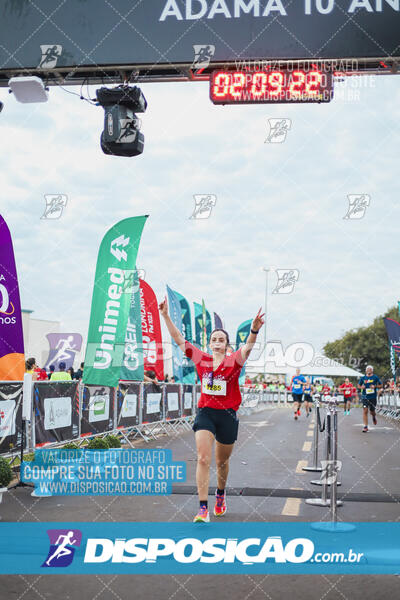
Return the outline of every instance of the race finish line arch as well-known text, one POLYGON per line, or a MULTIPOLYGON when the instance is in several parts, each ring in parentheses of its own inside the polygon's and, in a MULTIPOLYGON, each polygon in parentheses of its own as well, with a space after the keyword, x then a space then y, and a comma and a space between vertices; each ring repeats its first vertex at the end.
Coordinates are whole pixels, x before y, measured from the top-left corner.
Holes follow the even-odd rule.
POLYGON ((131 0, 114 0, 109 3, 96 0, 69 0, 57 6, 52 0, 15 0, 3 2, 0 26, 0 86, 7 86, 10 78, 19 75, 37 75, 46 85, 94 83, 207 80, 214 70, 274 70, 319 69, 335 74, 397 74, 400 58, 400 0, 157 0, 135 3, 131 0))

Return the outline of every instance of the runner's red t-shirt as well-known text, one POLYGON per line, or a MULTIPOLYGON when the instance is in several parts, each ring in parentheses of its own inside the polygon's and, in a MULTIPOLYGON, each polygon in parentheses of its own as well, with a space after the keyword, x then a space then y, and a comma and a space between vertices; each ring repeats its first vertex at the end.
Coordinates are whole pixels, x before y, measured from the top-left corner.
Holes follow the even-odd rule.
POLYGON ((339 387, 339 390, 343 392, 344 397, 349 398, 353 396, 355 391, 355 389, 352 383, 347 383, 343 382, 339 387))
POLYGON ((325 395, 329 395, 331 391, 330 387, 326 384, 325 384, 322 389, 322 394, 325 395))
POLYGON ((239 407, 242 400, 238 381, 241 370, 244 363, 240 349, 225 358, 215 371, 213 371, 213 359, 212 355, 207 354, 189 342, 185 340, 185 355, 194 362, 201 384, 201 395, 198 404, 198 408, 207 407, 218 409, 232 408, 236 411, 239 407))

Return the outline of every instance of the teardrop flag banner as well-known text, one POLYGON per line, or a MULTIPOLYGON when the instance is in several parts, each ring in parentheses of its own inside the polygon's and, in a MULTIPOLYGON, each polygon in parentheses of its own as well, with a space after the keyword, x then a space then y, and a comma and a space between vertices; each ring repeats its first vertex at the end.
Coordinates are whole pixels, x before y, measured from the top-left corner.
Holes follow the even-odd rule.
POLYGON ((137 381, 143 381, 144 372, 143 349, 140 302, 140 285, 137 270, 135 270, 133 278, 133 284, 129 314, 126 332, 123 362, 120 375, 120 380, 137 381))
POLYGON ((98 255, 91 309, 83 378, 83 383, 89 384, 116 387, 120 378, 126 341, 126 333, 131 302, 133 280, 138 249, 144 225, 148 215, 123 219, 113 226, 106 234, 101 243, 98 255))
POLYGON ((200 348, 202 348, 202 339, 203 317, 203 312, 202 305, 194 301, 194 311, 195 333, 194 343, 200 348))
POLYGON ((1 258, 0 269, 0 323, 1 327, 0 338, 0 381, 8 381, 13 380, 22 381, 24 376, 25 368, 24 346, 21 309, 17 275, 11 235, 8 226, 0 214, 0 254, 1 258))
POLYGON ((144 280, 140 279, 140 302, 144 361, 144 369, 154 371, 157 378, 160 382, 164 380, 163 354, 162 341, 161 326, 157 299, 153 290, 144 280))
MULTIPOLYGON (((184 296, 179 293, 174 291, 179 300, 181 308, 182 326, 182 334, 185 339, 190 342, 193 342, 193 332, 192 328, 190 307, 189 303, 184 296)), ((195 364, 189 359, 184 354, 182 360, 183 384, 195 384, 195 364)))
MULTIPOLYGON (((249 336, 252 322, 251 319, 243 322, 238 328, 236 336, 236 351, 245 344, 248 336, 249 336)), ((243 365, 239 378, 239 384, 242 385, 244 384, 245 372, 245 365, 243 365)))
POLYGON ((224 329, 222 320, 217 313, 214 312, 214 323, 215 329, 224 329))
MULTIPOLYGON (((171 288, 167 285, 168 300, 170 317, 172 321, 182 334, 182 319, 180 301, 171 288)), ((183 352, 171 337, 172 347, 172 354, 173 374, 177 383, 183 383, 183 371, 182 367, 183 357, 183 352)))

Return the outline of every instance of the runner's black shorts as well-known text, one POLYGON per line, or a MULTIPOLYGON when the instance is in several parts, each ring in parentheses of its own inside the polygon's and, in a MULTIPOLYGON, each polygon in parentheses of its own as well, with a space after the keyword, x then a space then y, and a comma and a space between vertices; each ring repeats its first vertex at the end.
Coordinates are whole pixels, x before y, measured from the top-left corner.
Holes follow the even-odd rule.
POLYGON ((301 403, 303 398, 303 394, 296 394, 292 393, 293 402, 297 402, 301 403))
POLYGON ((374 412, 376 408, 377 400, 376 398, 371 398, 363 397, 362 400, 363 407, 369 408, 370 410, 374 412))
POLYGON ((209 407, 202 407, 197 409, 197 413, 192 427, 193 431, 203 430, 207 430, 211 432, 219 443, 226 444, 232 444, 237 440, 239 423, 235 410, 231 408, 225 409, 216 409, 209 407))
POLYGON ((308 394, 304 394, 304 401, 307 402, 313 402, 313 400, 312 396, 308 394))

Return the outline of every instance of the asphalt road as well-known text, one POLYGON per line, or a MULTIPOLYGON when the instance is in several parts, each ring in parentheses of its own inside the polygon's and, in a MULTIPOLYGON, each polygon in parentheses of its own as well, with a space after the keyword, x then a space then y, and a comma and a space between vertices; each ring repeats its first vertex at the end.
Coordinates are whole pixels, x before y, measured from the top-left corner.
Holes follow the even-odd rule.
MULTIPOLYGON (((299 599, 316 600, 366 600, 400 596, 400 577, 388 575, 304 575, 300 576, 286 575, 192 575, 99 575, 0 575, 0 600, 63 597, 67 600, 124 599, 146 596, 156 599, 177 600, 213 597, 236 599, 275 600, 293 596, 299 599)), ((315 424, 313 415, 306 419, 303 411, 299 420, 294 420, 292 410, 288 408, 272 408, 240 418, 239 438, 231 459, 228 486, 228 511, 223 519, 230 522, 281 521, 322 521, 330 519, 329 508, 311 506, 305 503, 305 497, 320 495, 321 488, 311 484, 310 480, 319 478, 319 474, 302 471, 302 467, 312 463, 312 443, 315 424)), ((187 479, 184 485, 175 486, 171 496, 101 497, 65 497, 31 498, 29 488, 19 488, 6 494, 0 508, 2 521, 23 522, 80 521, 111 521, 174 522, 191 521, 197 510, 197 498, 194 493, 196 458, 193 432, 188 431, 175 436, 163 435, 148 444, 141 442, 139 447, 172 449, 173 460, 185 460, 187 465, 187 479)), ((338 458, 342 463, 340 477, 342 485, 337 489, 344 505, 338 508, 338 521, 398 521, 400 517, 400 424, 378 416, 378 426, 372 426, 367 434, 362 433, 361 409, 354 409, 349 416, 338 413, 338 458)), ((211 504, 216 482, 214 468, 212 472, 209 500, 211 504)), ((320 434, 319 457, 324 458, 324 434, 320 434)))

